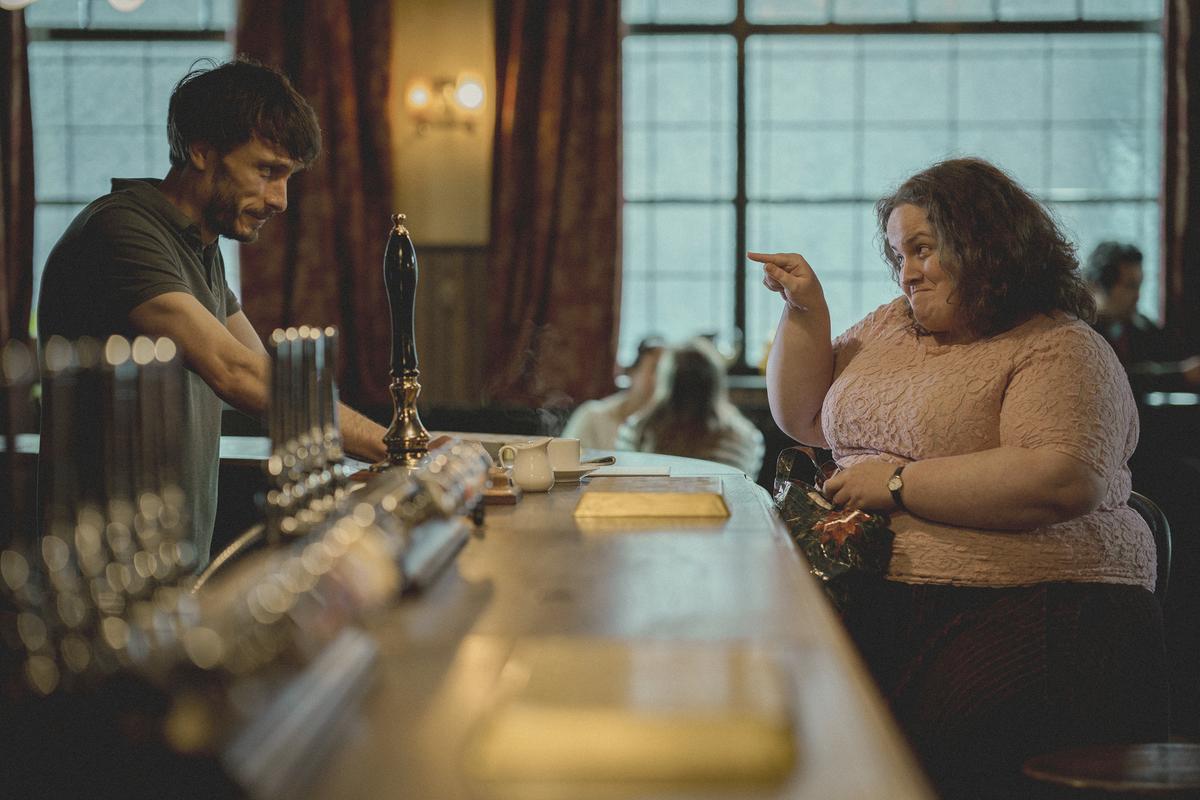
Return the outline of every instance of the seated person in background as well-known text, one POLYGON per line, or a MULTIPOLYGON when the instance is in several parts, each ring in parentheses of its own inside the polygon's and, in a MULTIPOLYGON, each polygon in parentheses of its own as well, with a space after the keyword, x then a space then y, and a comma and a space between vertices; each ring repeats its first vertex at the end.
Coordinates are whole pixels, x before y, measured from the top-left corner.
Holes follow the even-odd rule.
MULTIPOLYGON (((1149 416, 1149 409, 1143 410, 1140 444, 1130 461, 1134 487, 1156 501, 1167 515, 1173 534, 1172 584, 1164 603, 1168 658, 1171 674, 1172 733, 1193 737, 1200 735, 1200 583, 1196 580, 1200 573, 1200 461, 1195 457, 1194 436, 1180 430, 1180 417, 1149 416)), ((1200 356, 1188 357, 1179 340, 1136 311, 1143 274, 1141 251, 1133 245, 1107 241, 1097 246, 1089 257, 1084 272, 1093 290, 1098 308, 1097 330, 1110 342, 1127 372, 1137 400, 1141 403, 1146 393, 1158 391, 1200 391, 1200 356)), ((1194 432, 1195 414, 1190 416, 1194 432)))
POLYGON ((1126 463, 1138 440, 1138 417, 1128 382, 1112 349, 1087 323, 1094 314, 1093 299, 1078 270, 1075 252, 1045 209, 1007 175, 986 161, 968 158, 941 162, 913 176, 875 206, 882 253, 904 296, 884 304, 831 342, 830 312, 817 274, 801 254, 748 254, 764 265, 764 285, 781 295, 784 306, 767 367, 768 399, 778 426, 801 443, 830 448, 842 471, 825 482, 825 491, 837 505, 887 513, 896 539, 886 579, 865 584, 844 612, 844 622, 931 776, 945 797, 978 797, 1002 784, 1021 786, 1020 765, 1025 757, 1076 744, 1164 740, 1168 730, 1162 618, 1155 596, 1155 543, 1145 521, 1127 505, 1131 477, 1126 463))
POLYGON ((715 347, 706 338, 696 338, 666 353, 659 364, 658 387, 653 404, 646 410, 628 419, 619 430, 616 449, 659 453, 710 460, 739 468, 753 479, 759 474, 764 454, 763 435, 729 400, 725 382, 724 365, 715 347))
POLYGON ((1142 253, 1136 246, 1106 240, 1096 247, 1087 260, 1085 275, 1093 290, 1097 307, 1097 318, 1094 326, 1113 347, 1127 372, 1136 397, 1140 401, 1144 393, 1158 391, 1195 391, 1200 389, 1200 356, 1185 357, 1179 342, 1137 310, 1143 276, 1142 253))
POLYGON ((646 337, 639 345, 634 362, 626 371, 629 379, 628 388, 601 399, 584 401, 570 416, 562 433, 563 437, 580 439, 582 447, 603 450, 615 449, 618 429, 627 418, 643 408, 653 399, 655 391, 655 377, 659 361, 664 349, 664 342, 659 336, 646 337))

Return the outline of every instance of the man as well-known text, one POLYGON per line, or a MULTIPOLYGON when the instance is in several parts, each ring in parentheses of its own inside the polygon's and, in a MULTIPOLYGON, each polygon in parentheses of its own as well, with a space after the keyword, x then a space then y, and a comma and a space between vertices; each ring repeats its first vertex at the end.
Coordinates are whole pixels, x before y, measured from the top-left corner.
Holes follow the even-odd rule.
MULTIPOLYGON (((175 85, 167 114, 171 165, 165 179, 113 180, 113 191, 88 205, 73 221, 50 254, 43 273, 38 311, 39 339, 146 335, 174 339, 186 366, 181 429, 181 483, 190 505, 192 535, 201 563, 207 560, 215 517, 222 400, 251 415, 262 416, 268 404, 269 364, 267 352, 226 282, 218 235, 250 244, 269 218, 286 210, 288 179, 316 159, 322 139, 314 111, 279 72, 253 62, 237 60, 207 69, 195 69, 175 85)), ((382 427, 343 406, 340 415, 346 451, 370 461, 385 456, 382 427)))
POLYGON ((654 397, 656 385, 656 372, 659 360, 664 351, 664 342, 660 337, 652 336, 646 338, 639 344, 635 360, 626 372, 629 378, 628 388, 604 398, 586 401, 573 412, 562 433, 563 437, 580 439, 582 447, 605 450, 614 449, 621 424, 631 415, 647 406, 654 397))
POLYGON ((1085 276, 1093 288, 1098 310, 1096 329, 1110 342, 1127 372, 1136 397, 1140 400, 1146 393, 1156 391, 1193 391, 1200 387, 1200 356, 1184 357, 1174 339, 1137 311, 1143 277, 1142 254, 1136 246, 1106 240, 1098 245, 1089 257, 1085 269, 1085 276))
MULTIPOLYGON (((1200 628, 1194 624, 1200 611, 1200 510, 1200 462, 1194 457, 1195 407, 1187 406, 1155 409, 1140 406, 1141 430, 1137 449, 1129 462, 1134 489, 1150 497, 1165 511, 1172 531, 1173 553, 1168 594, 1163 607, 1169 665, 1172 731, 1189 736, 1200 734, 1200 628)), ((1107 241, 1097 246, 1086 261, 1085 276, 1092 286, 1098 307, 1097 330, 1111 343, 1127 372, 1136 398, 1140 405, 1147 393, 1158 391, 1200 391, 1200 357, 1186 357, 1175 339, 1136 311, 1143 275, 1141 251, 1133 245, 1107 241)))

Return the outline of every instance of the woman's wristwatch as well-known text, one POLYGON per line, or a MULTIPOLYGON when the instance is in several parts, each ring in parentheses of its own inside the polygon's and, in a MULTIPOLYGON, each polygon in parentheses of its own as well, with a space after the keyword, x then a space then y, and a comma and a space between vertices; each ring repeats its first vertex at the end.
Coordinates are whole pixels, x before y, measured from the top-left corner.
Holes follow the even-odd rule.
POLYGON ((906 510, 902 497, 902 492, 904 485, 902 473, 906 465, 902 464, 896 468, 892 475, 887 482, 887 488, 890 492, 893 500, 899 510, 906 510))

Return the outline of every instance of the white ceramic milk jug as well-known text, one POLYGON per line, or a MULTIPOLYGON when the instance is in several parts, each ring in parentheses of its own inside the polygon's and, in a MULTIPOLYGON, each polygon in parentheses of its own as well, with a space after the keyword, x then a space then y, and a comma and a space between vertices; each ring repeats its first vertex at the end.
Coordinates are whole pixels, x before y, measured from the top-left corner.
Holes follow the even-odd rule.
POLYGON ((548 491, 555 483, 548 452, 549 438, 524 443, 505 445, 499 449, 499 458, 502 465, 512 469, 511 477, 514 484, 528 492, 539 492, 548 491))

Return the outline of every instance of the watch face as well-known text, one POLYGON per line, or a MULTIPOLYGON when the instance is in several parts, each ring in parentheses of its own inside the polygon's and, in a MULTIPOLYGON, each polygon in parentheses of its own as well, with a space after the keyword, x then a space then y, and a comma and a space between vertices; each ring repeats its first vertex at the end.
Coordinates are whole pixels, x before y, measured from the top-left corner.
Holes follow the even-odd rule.
POLYGON ((895 475, 888 480, 887 487, 890 491, 899 491, 903 486, 903 482, 901 476, 895 475))

